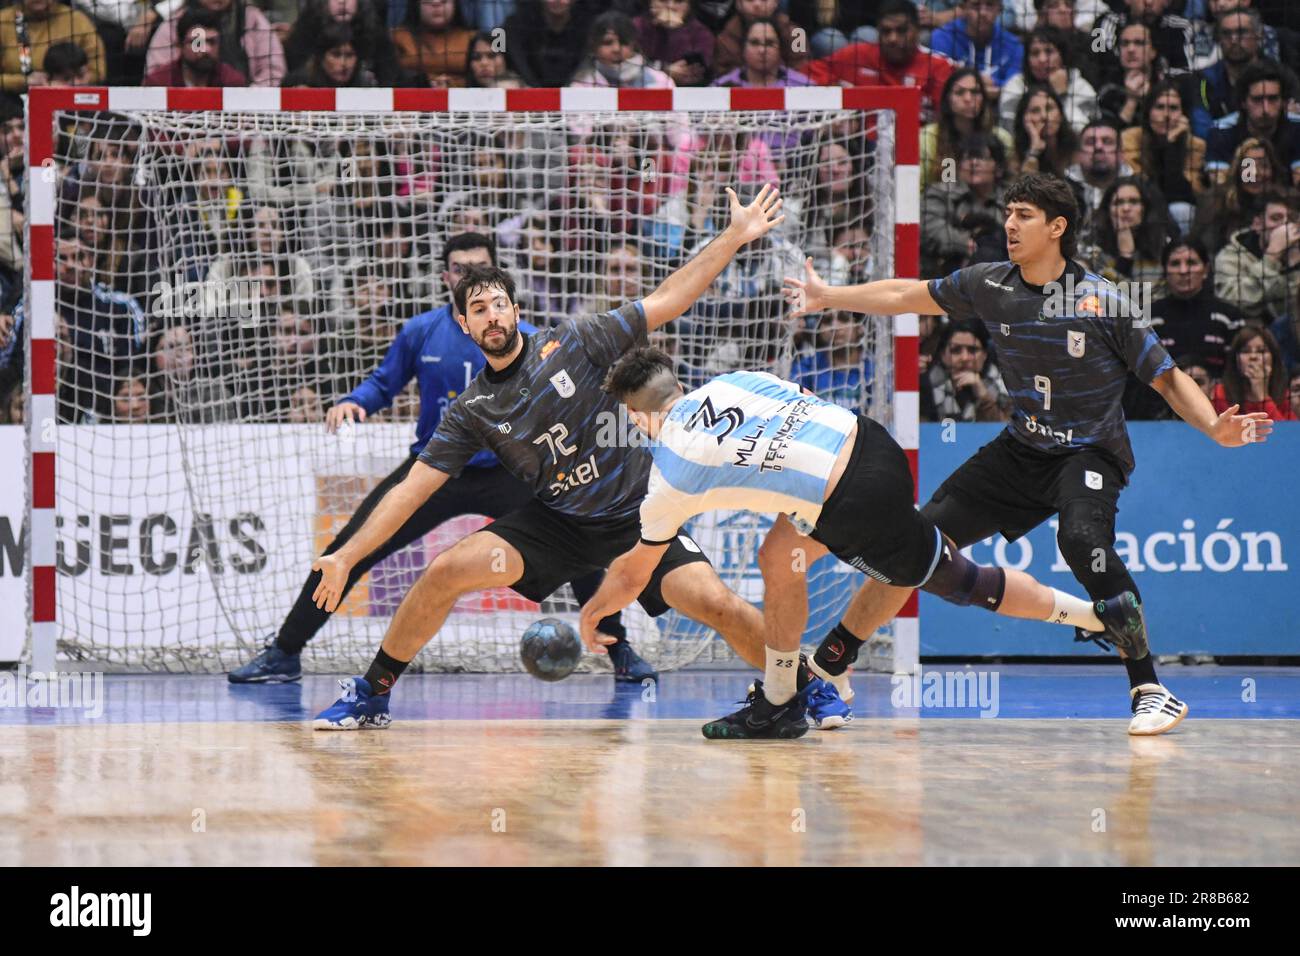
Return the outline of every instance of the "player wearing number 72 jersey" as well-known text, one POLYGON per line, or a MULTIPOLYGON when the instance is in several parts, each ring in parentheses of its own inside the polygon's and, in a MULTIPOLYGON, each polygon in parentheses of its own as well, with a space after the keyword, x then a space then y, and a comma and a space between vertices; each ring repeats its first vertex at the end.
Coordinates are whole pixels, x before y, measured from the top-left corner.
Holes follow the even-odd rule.
POLYGON ((818 680, 800 686, 799 644, 808 616, 805 569, 828 552, 890 588, 893 617, 916 586, 959 604, 980 606, 1010 616, 1050 621, 1100 632, 1107 627, 1088 601, 1047 588, 1022 572, 977 567, 915 509, 913 481, 905 453, 880 424, 821 399, 765 372, 725 373, 687 395, 674 375, 671 358, 658 350, 644 347, 627 353, 609 372, 604 389, 627 405, 630 419, 651 438, 652 465, 647 494, 640 505, 641 541, 612 564, 601 587, 582 611, 582 638, 593 645, 599 620, 635 599, 689 518, 711 509, 744 510, 782 515, 760 548, 759 563, 764 585, 765 680, 756 684, 747 707, 702 728, 708 738, 789 738, 806 733, 804 697, 817 691, 818 680))
MULTIPOLYGON (((1072 189, 1057 176, 1033 173, 1014 181, 1005 193, 1008 261, 976 265, 930 281, 893 279, 840 288, 826 286, 807 263, 805 279, 786 279, 795 315, 835 308, 878 315, 943 314, 984 323, 996 347, 998 365, 1014 404, 1009 426, 943 482, 921 512, 961 548, 1000 532, 1011 542, 1059 514, 1058 547, 1076 578, 1097 602, 1125 593, 1138 594, 1137 587, 1114 546, 1118 497, 1135 465, 1120 404, 1129 372, 1156 390, 1183 420, 1226 448, 1264 441, 1273 424, 1263 413, 1237 415, 1237 405, 1218 415, 1197 384, 1174 365, 1131 297, 1072 261, 1079 214, 1072 189)), ((1130 683, 1131 735, 1154 735, 1173 729, 1189 710, 1157 681, 1139 603, 1128 610, 1135 623, 1126 639, 1112 641, 1124 657, 1130 683)), ((817 651, 814 668, 838 676, 854 658, 866 632, 840 626, 817 651)), ((869 620, 879 618, 890 598, 869 580, 854 598, 852 610, 869 620)))

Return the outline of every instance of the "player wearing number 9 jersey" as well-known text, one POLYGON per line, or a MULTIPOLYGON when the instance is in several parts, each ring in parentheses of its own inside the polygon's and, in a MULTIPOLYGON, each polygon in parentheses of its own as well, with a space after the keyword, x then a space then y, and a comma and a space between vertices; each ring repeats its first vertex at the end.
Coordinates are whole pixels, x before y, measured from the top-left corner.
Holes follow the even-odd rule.
MULTIPOLYGON (((971 267, 934 281, 887 280, 840 288, 826 286, 808 264, 804 280, 787 279, 787 295, 798 313, 842 308, 872 314, 944 314, 983 322, 996 348, 998 365, 1012 397, 1013 413, 1007 428, 944 481, 921 511, 961 548, 1000 532, 1011 542, 1055 515, 1059 516, 1058 545, 1073 574, 1097 603, 1108 634, 1123 656, 1130 681, 1131 735, 1152 735, 1170 730, 1187 714, 1187 706, 1159 684, 1151 657, 1140 600, 1106 600, 1139 590, 1114 547, 1118 497, 1135 465, 1120 405, 1129 372, 1156 389, 1183 420, 1227 448, 1264 440, 1273 423, 1263 414, 1236 415, 1236 405, 1219 415, 1193 380, 1173 365, 1132 298, 1072 261, 1079 212, 1071 188, 1057 176, 1033 173, 1016 180, 1005 194, 1008 261, 971 267)), ((841 675, 869 631, 840 628, 830 634, 816 653, 815 665, 841 675)), ((886 600, 870 580, 853 600, 860 621, 879 621, 886 600)))
MULTIPOLYGON (((378 368, 349 394, 335 403, 327 417, 328 429, 348 428, 389 406, 414 377, 420 392, 420 410, 410 456, 375 486, 324 552, 333 554, 353 537, 388 491, 404 480, 445 414, 486 364, 484 353, 457 324, 451 302, 406 321, 378 368)), ((371 567, 453 518, 476 513, 496 519, 529 501, 532 489, 508 472, 490 451, 482 450, 467 461, 458 478, 427 499, 391 536, 352 567, 344 589, 345 595, 371 567)), ((301 677, 300 652, 332 616, 311 599, 320 582, 320 573, 310 573, 288 615, 260 653, 227 676, 232 683, 277 683, 295 681, 301 677)), ((478 233, 464 233, 450 238, 443 249, 445 269, 441 277, 448 293, 467 268, 496 264, 494 241, 478 233)), ((600 572, 571 581, 579 601, 586 601, 601 581, 600 572)), ((619 640, 625 638, 621 619, 613 617, 601 623, 601 632, 619 640)), ((640 675, 616 668, 615 679, 638 679, 640 675)), ((522 333, 536 332, 531 325, 520 323, 522 333)))

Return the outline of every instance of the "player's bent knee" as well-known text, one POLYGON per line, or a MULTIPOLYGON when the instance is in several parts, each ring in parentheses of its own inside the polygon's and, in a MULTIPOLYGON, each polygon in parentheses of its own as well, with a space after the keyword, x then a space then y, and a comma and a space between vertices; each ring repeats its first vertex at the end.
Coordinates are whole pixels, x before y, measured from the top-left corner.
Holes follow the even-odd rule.
POLYGON ((515 548, 503 539, 488 532, 478 532, 463 539, 454 546, 436 557, 421 579, 432 585, 465 593, 490 587, 513 585, 523 575, 523 558, 515 548))
POLYGON ((1068 502, 1061 512, 1057 542, 1063 558, 1073 569, 1076 565, 1090 566, 1098 555, 1108 552, 1114 546, 1113 517, 1107 509, 1089 501, 1068 502))
POLYGON ((939 562, 930 578, 920 589, 955 605, 962 606, 977 606, 996 612, 1004 596, 1006 576, 1002 568, 984 568, 965 557, 950 539, 945 538, 945 546, 939 562))

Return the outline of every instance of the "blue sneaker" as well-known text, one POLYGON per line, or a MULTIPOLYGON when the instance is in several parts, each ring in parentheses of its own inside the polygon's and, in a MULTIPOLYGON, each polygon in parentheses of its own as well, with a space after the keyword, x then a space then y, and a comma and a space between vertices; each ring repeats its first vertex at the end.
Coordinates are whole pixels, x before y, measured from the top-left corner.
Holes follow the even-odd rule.
POLYGON ((386 728, 391 722, 388 695, 373 695, 369 683, 362 677, 339 680, 343 694, 334 704, 317 715, 313 723, 314 730, 349 730, 386 728))
POLYGON ((267 641, 263 650, 247 663, 228 673, 228 682, 237 684, 256 683, 282 683, 298 681, 302 675, 299 654, 289 654, 275 646, 275 637, 273 634, 267 641))
POLYGON ((639 656, 626 640, 608 647, 608 654, 614 670, 614 678, 616 682, 641 683, 648 679, 657 682, 658 674, 656 670, 639 656))
POLYGON ((814 678, 804 690, 807 697, 807 712, 817 729, 828 730, 841 727, 853 719, 852 709, 842 699, 833 684, 820 678, 814 678))

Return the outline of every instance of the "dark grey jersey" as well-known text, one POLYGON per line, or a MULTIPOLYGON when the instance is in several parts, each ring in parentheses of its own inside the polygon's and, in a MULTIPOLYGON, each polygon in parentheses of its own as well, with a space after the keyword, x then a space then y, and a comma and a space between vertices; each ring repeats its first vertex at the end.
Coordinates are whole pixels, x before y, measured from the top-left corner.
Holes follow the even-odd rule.
POLYGON ((524 349, 510 366, 498 372, 487 365, 449 408, 418 459, 455 477, 480 449, 489 448, 512 474, 531 485, 539 499, 559 512, 582 518, 623 518, 636 513, 646 492, 651 460, 644 446, 629 447, 619 403, 600 389, 607 370, 626 350, 647 344, 646 318, 640 302, 634 302, 608 313, 565 321, 552 329, 524 336, 524 349))
POLYGON ((932 298, 952 317, 983 322, 989 334, 999 368, 1014 404, 1009 428, 1017 439, 1039 450, 1062 454, 1083 449, 1101 449, 1112 454, 1129 473, 1135 464, 1120 403, 1129 371, 1146 385, 1175 365, 1139 311, 1139 307, 1110 282, 1071 263, 1059 281, 1046 287, 1031 286, 1021 278, 1019 267, 1010 262, 978 264, 928 282, 932 298))

